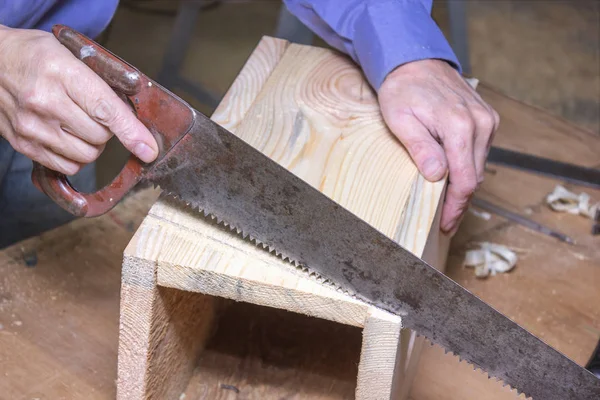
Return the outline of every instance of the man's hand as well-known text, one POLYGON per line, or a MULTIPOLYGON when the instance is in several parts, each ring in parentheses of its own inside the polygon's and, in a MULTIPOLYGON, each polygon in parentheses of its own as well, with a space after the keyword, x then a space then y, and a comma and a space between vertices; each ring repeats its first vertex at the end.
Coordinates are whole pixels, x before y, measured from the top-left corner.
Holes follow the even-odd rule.
POLYGON ((0 134, 7 139, 15 150, 51 169, 69 175, 76 174, 83 165, 94 161, 101 153, 105 144, 114 133, 124 146, 144 162, 151 162, 156 158, 158 151, 155 139, 129 108, 105 82, 83 63, 77 59, 49 33, 33 30, 10 29, 0 25, 0 134))
POLYGON ((449 184, 442 213, 441 227, 443 231, 453 234, 457 228, 463 214, 468 207, 471 196, 484 177, 484 166, 494 133, 497 129, 499 122, 499 116, 464 80, 457 71, 444 61, 438 60, 423 60, 405 64, 389 74, 379 90, 378 96, 383 117, 391 130, 404 145, 424 177, 431 181, 441 180, 449 170, 449 184))

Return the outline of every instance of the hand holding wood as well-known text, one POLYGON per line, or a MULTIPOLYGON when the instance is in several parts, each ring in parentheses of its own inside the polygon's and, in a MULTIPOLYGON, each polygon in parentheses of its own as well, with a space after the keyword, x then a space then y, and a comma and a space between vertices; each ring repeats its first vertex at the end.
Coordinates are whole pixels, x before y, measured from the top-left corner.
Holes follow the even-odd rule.
POLYGON ((436 181, 444 178, 449 172, 449 183, 442 215, 441 227, 444 232, 454 233, 473 193, 484 178, 484 166, 494 133, 498 128, 499 116, 448 63, 438 60, 422 60, 409 63, 399 67, 387 76, 378 93, 380 105, 383 116, 390 129, 399 139, 406 148, 419 169, 426 179, 436 181))

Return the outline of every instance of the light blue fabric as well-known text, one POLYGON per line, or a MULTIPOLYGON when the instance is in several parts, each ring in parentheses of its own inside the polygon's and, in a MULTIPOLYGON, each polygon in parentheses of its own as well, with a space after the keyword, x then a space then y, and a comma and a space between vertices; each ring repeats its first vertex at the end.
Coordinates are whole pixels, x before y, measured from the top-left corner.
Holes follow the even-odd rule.
POLYGON ((351 56, 362 68, 371 85, 376 89, 380 87, 386 76, 397 67, 408 62, 426 59, 440 59, 448 61, 452 66, 461 71, 460 65, 448 42, 431 16, 432 0, 283 0, 290 12, 296 15, 298 19, 333 47, 351 56))
POLYGON ((0 24, 15 28, 30 28, 50 31, 54 24, 63 24, 75 29, 89 37, 94 38, 104 30, 112 18, 118 5, 119 0, 0 0, 0 24))

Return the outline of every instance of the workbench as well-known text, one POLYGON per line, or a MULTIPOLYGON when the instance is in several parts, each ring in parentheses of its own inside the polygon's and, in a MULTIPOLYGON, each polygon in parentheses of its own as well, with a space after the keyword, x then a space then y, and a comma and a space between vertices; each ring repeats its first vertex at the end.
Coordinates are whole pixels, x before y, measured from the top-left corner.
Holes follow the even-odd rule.
MULTIPOLYGON (((110 399, 115 397, 119 314, 120 267, 125 246, 159 194, 148 188, 132 195, 107 215, 93 219, 83 219, 21 243, 0 252, 0 399, 110 399)), ((544 198, 558 181, 496 166, 488 166, 485 182, 478 192, 479 196, 562 231, 576 240, 578 244, 571 246, 513 224, 495 216, 486 221, 468 212, 452 243, 446 273, 459 283, 581 365, 586 363, 600 336, 600 236, 590 236, 590 219, 552 212, 544 204, 544 198), (497 242, 518 250, 519 262, 512 272, 483 280, 475 278, 473 271, 462 266, 465 250, 482 241, 497 242)), ((307 316, 281 312, 262 313, 256 306, 240 303, 227 308, 197 367, 212 365, 213 375, 192 380, 185 397, 196 399, 254 398, 244 391, 248 370, 259 384, 281 387, 284 392, 296 382, 308 382, 345 398, 353 397, 361 334, 358 329, 321 320, 307 325, 307 316), (301 368, 289 369, 290 365, 306 365, 320 374, 303 373, 301 368), (275 318, 279 323, 279 330, 264 330, 275 318), (231 334, 219 335, 220 329, 231 334)), ((506 97, 488 86, 482 85, 478 91, 500 114, 502 121, 494 141, 495 145, 591 167, 600 167, 600 137, 544 112, 506 97)), ((444 399, 509 399, 517 396, 498 383, 434 345, 424 349, 410 397, 415 400, 444 399)), ((594 199, 600 199, 600 190, 585 189, 594 199)), ((297 393, 298 398, 310 398, 311 392, 297 393)))

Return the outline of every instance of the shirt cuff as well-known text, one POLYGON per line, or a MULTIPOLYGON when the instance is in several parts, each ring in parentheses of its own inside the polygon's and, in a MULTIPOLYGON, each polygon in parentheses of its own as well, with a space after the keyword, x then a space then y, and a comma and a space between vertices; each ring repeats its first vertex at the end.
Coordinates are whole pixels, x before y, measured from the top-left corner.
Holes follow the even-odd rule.
POLYGON ((378 90, 387 75, 399 66, 412 61, 427 59, 439 59, 447 61, 459 72, 463 72, 457 58, 443 34, 423 4, 418 0, 382 0, 368 4, 363 13, 357 17, 354 27, 354 47, 358 61, 371 85, 378 90))

